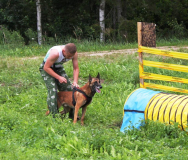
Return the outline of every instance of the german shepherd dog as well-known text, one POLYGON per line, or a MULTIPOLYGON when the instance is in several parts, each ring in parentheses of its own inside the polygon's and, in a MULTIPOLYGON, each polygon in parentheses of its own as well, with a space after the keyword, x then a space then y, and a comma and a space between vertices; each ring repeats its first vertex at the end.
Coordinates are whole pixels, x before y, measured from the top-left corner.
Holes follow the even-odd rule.
MULTIPOLYGON (((84 125, 84 119, 86 111, 87 106, 91 103, 92 99, 96 92, 100 93, 101 92, 100 90, 102 87, 100 81, 100 75, 99 72, 96 78, 92 78, 89 74, 89 80, 85 85, 80 88, 73 88, 73 91, 62 91, 58 92, 57 105, 58 103, 58 110, 62 105, 64 108, 64 110, 59 113, 62 115, 68 113, 72 107, 75 111, 74 112, 74 118, 73 122, 74 124, 77 122, 78 114, 79 109, 82 108, 81 125, 84 125)), ((49 111, 47 111, 46 114, 47 116, 49 113, 49 111)))

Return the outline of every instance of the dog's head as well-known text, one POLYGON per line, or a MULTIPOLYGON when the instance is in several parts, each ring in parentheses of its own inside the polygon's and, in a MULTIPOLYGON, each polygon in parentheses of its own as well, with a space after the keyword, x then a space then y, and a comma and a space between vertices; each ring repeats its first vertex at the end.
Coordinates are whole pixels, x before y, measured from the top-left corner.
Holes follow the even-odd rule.
POLYGON ((100 75, 99 72, 96 78, 92 78, 89 74, 89 84, 92 92, 94 93, 98 92, 98 93, 102 92, 99 90, 103 88, 102 87, 100 81, 100 75))

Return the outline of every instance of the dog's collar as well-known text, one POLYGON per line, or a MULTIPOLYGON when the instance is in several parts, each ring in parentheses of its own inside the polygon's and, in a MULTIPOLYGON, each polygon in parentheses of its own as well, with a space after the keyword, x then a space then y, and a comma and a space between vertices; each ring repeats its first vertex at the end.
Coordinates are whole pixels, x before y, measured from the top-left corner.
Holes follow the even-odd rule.
POLYGON ((76 103, 74 96, 74 92, 77 91, 83 94, 86 99, 87 100, 85 105, 86 105, 91 102, 92 98, 93 97, 90 97, 83 91, 75 87, 73 87, 72 98, 73 99, 72 103, 75 107, 76 103))

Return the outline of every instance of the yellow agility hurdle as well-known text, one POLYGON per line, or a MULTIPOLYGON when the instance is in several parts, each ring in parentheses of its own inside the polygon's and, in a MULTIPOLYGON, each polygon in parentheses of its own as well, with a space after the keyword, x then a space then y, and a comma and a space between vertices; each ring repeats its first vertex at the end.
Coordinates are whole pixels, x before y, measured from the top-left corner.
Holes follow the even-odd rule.
POLYGON ((154 83, 148 83, 144 82, 144 79, 156 80, 174 82, 184 83, 188 84, 188 79, 171 76, 169 76, 157 74, 152 73, 144 72, 144 67, 142 66, 148 66, 153 67, 170 70, 184 72, 188 72, 188 66, 182 65, 170 64, 168 63, 158 62, 143 60, 142 55, 143 52, 146 53, 164 56, 188 60, 188 54, 186 53, 177 52, 161 50, 147 47, 139 46, 138 50, 139 56, 139 67, 140 83, 140 87, 143 88, 152 88, 171 91, 177 92, 188 93, 188 90, 179 88, 166 86, 162 85, 152 84, 154 83))

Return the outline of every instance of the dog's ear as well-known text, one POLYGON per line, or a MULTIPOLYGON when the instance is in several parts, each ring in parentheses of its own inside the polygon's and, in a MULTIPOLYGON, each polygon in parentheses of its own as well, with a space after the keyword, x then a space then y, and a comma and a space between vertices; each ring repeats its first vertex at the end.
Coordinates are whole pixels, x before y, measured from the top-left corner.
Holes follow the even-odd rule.
POLYGON ((96 78, 98 78, 99 79, 99 83, 100 83, 100 75, 98 71, 98 74, 96 78))
POLYGON ((100 75, 99 72, 96 78, 100 79, 100 75))
POLYGON ((89 83, 91 83, 92 79, 91 75, 89 73, 89 83))

